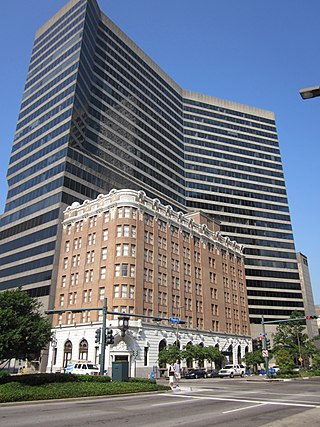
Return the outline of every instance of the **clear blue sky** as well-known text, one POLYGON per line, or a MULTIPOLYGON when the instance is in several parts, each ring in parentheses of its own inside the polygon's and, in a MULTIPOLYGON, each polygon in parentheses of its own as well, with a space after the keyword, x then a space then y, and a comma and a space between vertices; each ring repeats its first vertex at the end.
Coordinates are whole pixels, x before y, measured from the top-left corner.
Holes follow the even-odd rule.
MULTIPOLYGON (((319 138, 320 98, 302 101, 298 93, 299 88, 320 85, 319 24, 320 0, 267 0, 99 0, 100 8, 183 88, 273 111, 275 112, 297 250, 308 256, 314 294, 315 303, 320 305, 320 244, 320 203, 319 199, 320 173, 320 149, 319 138)), ((35 31, 65 4, 66 0, 11 0, 1 2, 0 27, 0 50, 1 58, 0 77, 1 121, 0 131, 1 145, 0 170, 0 211, 2 213, 7 190, 5 177, 35 31)))

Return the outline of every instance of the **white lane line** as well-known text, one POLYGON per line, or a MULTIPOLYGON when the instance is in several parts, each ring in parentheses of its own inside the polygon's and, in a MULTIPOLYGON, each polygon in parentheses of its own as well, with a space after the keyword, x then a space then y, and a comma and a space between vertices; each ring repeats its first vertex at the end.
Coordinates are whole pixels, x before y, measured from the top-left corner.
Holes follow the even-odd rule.
POLYGON ((287 406, 302 407, 315 408, 319 408, 320 410, 320 405, 312 404, 295 403, 279 401, 267 401, 243 399, 230 398, 228 397, 222 398, 207 396, 197 396, 177 395, 163 394, 159 394, 159 396, 173 397, 182 398, 195 399, 204 400, 227 401, 235 402, 240 403, 246 403, 270 405, 287 406))
POLYGON ((221 412, 224 414, 226 414, 238 411, 245 410, 252 408, 255 408, 259 406, 261 406, 264 404, 257 404, 259 405, 254 405, 248 406, 241 408, 239 408, 227 411, 221 412))
MULTIPOLYGON (((175 401, 171 402, 168 402, 164 403, 154 404, 150 405, 153 407, 160 406, 172 405, 176 405, 178 403, 175 401)), ((187 399, 180 403, 187 403, 193 400, 192 399, 192 398, 188 399, 187 399)))

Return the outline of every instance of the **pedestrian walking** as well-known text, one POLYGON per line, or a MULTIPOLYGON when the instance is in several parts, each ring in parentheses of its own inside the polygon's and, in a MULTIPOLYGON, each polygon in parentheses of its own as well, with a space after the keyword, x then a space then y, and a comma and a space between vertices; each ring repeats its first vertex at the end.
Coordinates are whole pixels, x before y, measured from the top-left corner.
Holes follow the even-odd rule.
POLYGON ((179 386, 179 382, 181 378, 181 370, 180 361, 177 359, 174 365, 174 369, 175 373, 174 374, 176 382, 176 386, 180 387, 179 386))
POLYGON ((168 372, 169 374, 169 385, 172 389, 173 388, 175 379, 175 369, 173 364, 170 364, 168 372))

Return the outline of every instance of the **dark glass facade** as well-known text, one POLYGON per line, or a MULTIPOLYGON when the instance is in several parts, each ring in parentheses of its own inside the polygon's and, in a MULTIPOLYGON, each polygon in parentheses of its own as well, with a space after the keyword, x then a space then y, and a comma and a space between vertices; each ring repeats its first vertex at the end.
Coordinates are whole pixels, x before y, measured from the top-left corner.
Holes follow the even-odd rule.
POLYGON ((32 53, 7 175, 9 188, 5 210, 0 222, 0 290, 22 285, 32 294, 42 296, 53 294, 55 281, 55 267, 59 253, 60 220, 65 207, 73 202, 94 198, 115 188, 143 189, 150 196, 183 211, 200 209, 220 220, 225 234, 246 246, 249 302, 252 323, 260 321, 261 313, 271 318, 287 316, 288 311, 303 307, 294 248, 290 217, 275 124, 272 113, 185 91, 172 80, 99 10, 95 0, 72 0, 37 32, 32 53))

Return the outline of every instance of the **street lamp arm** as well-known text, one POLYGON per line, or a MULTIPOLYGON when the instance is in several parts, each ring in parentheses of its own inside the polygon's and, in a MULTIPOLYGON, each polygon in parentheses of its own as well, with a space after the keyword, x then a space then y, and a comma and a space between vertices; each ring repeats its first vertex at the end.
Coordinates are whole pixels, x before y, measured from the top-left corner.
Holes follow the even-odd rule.
POLYGON ((320 86, 314 86, 312 87, 300 89, 299 93, 300 93, 301 98, 305 100, 305 99, 309 99, 320 96, 320 86))

